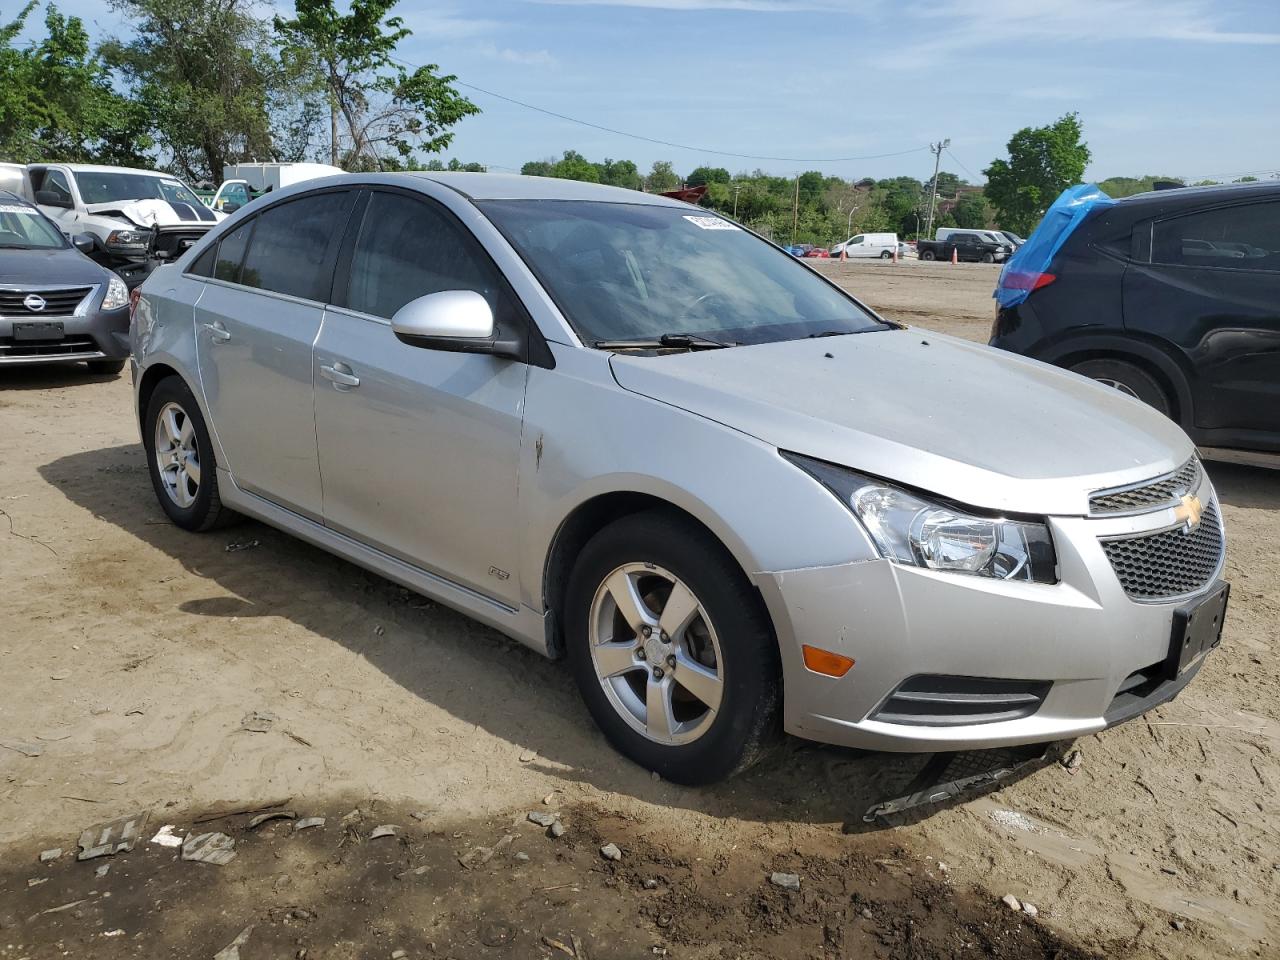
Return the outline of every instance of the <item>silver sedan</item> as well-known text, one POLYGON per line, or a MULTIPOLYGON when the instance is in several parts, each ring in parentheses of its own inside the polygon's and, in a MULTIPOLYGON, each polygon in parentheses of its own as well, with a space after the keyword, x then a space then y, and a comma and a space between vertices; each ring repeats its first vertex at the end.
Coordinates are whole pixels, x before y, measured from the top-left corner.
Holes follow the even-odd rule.
POLYGON ((1140 403, 1057 368, 884 320, 819 275, 731 221, 674 200, 590 184, 483 174, 337 176, 281 191, 240 211, 144 284, 131 321, 137 409, 155 492, 168 517, 190 531, 208 530, 242 514, 260 519, 465 612, 549 656, 565 659, 595 720, 622 753, 673 781, 708 782, 745 767, 777 732, 870 749, 948 750, 1079 737, 1132 717, 1182 690, 1218 642, 1226 600, 1223 531, 1213 488, 1181 429, 1140 403))

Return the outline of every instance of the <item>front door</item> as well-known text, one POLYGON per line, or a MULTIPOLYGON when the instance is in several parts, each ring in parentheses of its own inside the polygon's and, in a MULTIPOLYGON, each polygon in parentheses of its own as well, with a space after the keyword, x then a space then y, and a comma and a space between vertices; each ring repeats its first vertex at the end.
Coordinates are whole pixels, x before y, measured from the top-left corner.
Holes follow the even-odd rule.
MULTIPOLYGON (((1195 425, 1203 430, 1263 432, 1280 440, 1280 201, 1221 206, 1153 224, 1151 264, 1130 264, 1124 278, 1124 313, 1126 330, 1147 332, 1178 344, 1188 357, 1196 374, 1192 384, 1195 425)), ((1249 439, 1225 437, 1213 442, 1228 446, 1249 439)))
POLYGON ((519 305, 494 264, 469 232, 442 207, 412 194, 374 191, 355 234, 346 283, 340 276, 333 306, 328 309, 315 351, 315 410, 326 524, 362 542, 513 607, 519 604, 517 478, 527 366, 509 359, 434 350, 402 343, 392 332, 389 320, 400 306, 425 294, 458 289, 478 291, 489 301, 499 325, 524 322, 519 305))
POLYGON ((319 521, 322 506, 313 409, 312 346, 318 333, 333 274, 333 261, 353 197, 349 191, 330 191, 272 205, 225 236, 219 244, 212 277, 206 284, 195 310, 197 352, 201 383, 224 462, 240 487, 303 515, 319 521))

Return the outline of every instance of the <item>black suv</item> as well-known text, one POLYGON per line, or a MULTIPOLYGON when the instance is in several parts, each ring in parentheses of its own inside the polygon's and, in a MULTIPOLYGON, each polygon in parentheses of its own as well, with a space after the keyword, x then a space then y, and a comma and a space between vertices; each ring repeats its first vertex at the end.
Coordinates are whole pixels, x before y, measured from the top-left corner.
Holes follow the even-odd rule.
POLYGON ((1068 236, 1045 270, 1032 276, 1018 271, 1016 258, 1000 277, 1002 288, 1032 291, 1021 304, 998 309, 990 345, 1072 369, 1149 403, 1179 423, 1199 446, 1280 453, 1280 182, 1163 190, 1130 197, 1092 210, 1068 236))

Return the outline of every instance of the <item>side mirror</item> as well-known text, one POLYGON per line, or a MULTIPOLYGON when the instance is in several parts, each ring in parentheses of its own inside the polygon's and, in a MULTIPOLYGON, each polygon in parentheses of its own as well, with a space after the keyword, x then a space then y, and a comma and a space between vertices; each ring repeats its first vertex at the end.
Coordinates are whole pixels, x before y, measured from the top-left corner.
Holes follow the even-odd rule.
POLYGON ((234 201, 226 201, 220 205, 220 211, 227 214, 233 213, 243 205, 238 202, 234 201))
POLYGON ((70 209, 74 206, 72 202, 69 198, 64 198, 55 191, 47 190, 39 190, 35 192, 35 200, 38 205, 50 206, 70 209))
POLYGON ((494 317, 487 300, 478 293, 468 290, 450 290, 426 295, 411 301, 400 308, 391 319, 392 330, 401 341, 409 345, 449 352, 481 353, 523 360, 523 345, 518 338, 497 338, 494 317))
POLYGON ((71 237, 71 241, 75 248, 82 253, 87 254, 91 253, 95 249, 96 243, 94 235, 86 233, 80 233, 71 237))

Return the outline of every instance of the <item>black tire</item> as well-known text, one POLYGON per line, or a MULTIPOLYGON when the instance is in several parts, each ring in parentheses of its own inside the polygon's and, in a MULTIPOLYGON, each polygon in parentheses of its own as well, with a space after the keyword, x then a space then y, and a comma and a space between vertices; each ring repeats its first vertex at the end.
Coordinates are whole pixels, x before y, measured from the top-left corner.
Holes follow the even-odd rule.
POLYGON ((218 489, 215 456, 207 427, 199 407, 190 389, 180 377, 170 376, 158 383, 149 400, 142 425, 143 441, 153 488, 162 509, 176 525, 192 532, 208 531, 235 521, 240 516, 222 505, 218 489), (201 477, 192 502, 187 506, 179 505, 167 490, 156 457, 156 425, 161 412, 169 404, 176 404, 191 424, 201 477))
POLYGON ((880 255, 880 259, 888 260, 892 259, 893 253, 888 250, 884 250, 880 255))
POLYGON ((919 253, 919 259, 926 261, 932 261, 936 260, 936 253, 931 250, 926 250, 919 253))
POLYGON ((124 370, 126 360, 89 360, 87 364, 89 371, 96 375, 118 375, 124 370))
POLYGON ((1095 359, 1081 362, 1070 368, 1075 372, 1091 378, 1147 403, 1167 417, 1171 417, 1173 407, 1169 396, 1162 385, 1147 371, 1129 362, 1111 359, 1095 359))
POLYGON ((994 255, 990 252, 982 254, 982 262, 986 264, 993 264, 995 261, 994 255))
MULTIPOLYGON (((595 535, 578 555, 568 584, 563 614, 568 661, 587 707, 611 744, 632 761, 672 782, 701 785, 719 780, 745 769, 760 758, 779 732, 781 688, 777 643, 762 601, 728 551, 689 520, 660 509, 622 517, 595 535), (589 624, 593 601, 610 574, 631 563, 656 565, 681 580, 703 606, 719 640, 723 686, 719 710, 700 737, 680 745, 661 744, 633 729, 607 695, 593 665, 589 624)), ((638 679, 647 676, 643 667, 638 679)))

